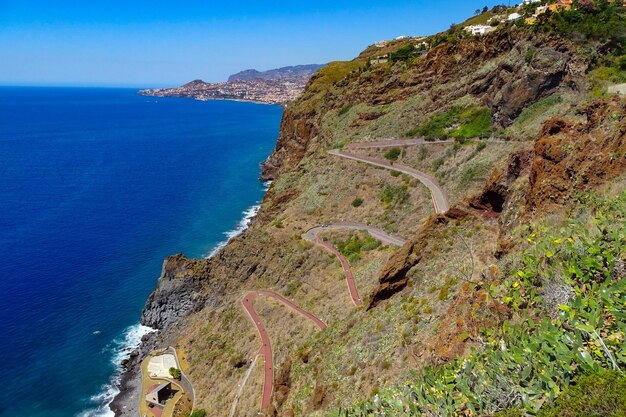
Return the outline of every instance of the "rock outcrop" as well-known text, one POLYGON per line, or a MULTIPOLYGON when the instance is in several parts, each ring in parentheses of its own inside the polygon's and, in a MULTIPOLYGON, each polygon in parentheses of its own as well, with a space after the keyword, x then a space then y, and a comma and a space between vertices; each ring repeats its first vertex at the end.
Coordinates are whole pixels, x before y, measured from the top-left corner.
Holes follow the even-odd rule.
MULTIPOLYGON (((372 52, 365 52, 348 66, 333 63, 312 77, 302 97, 285 111, 278 142, 273 153, 263 167, 263 179, 274 179, 281 170, 293 170, 304 156, 313 152, 326 142, 321 126, 322 117, 327 112, 349 107, 357 103, 379 106, 420 96, 418 119, 449 109, 452 103, 463 100, 488 106, 492 111, 492 121, 496 129, 509 126, 524 108, 540 99, 557 93, 568 94, 584 91, 589 87, 585 76, 590 61, 576 52, 576 45, 560 37, 533 33, 523 29, 500 31, 454 43, 445 43, 433 49, 408 68, 394 67, 389 71, 382 67, 363 70, 372 52), (343 72, 344 78, 335 74, 343 72)), ((359 126, 384 115, 381 111, 366 112, 356 122, 359 126)))
POLYGON ((551 119, 546 123, 540 136, 535 143, 535 154, 530 175, 528 192, 526 197, 527 209, 544 212, 558 205, 562 205, 576 193, 598 185, 623 174, 626 168, 626 103, 619 99, 598 101, 580 112, 586 117, 586 122, 578 123, 559 118, 551 119))
POLYGON ((207 293, 203 289, 203 284, 207 271, 207 263, 203 260, 190 260, 181 254, 166 258, 164 262, 162 272, 156 288, 150 296, 142 312, 141 324, 157 329, 164 329, 176 323, 182 318, 203 308, 207 300, 207 293))

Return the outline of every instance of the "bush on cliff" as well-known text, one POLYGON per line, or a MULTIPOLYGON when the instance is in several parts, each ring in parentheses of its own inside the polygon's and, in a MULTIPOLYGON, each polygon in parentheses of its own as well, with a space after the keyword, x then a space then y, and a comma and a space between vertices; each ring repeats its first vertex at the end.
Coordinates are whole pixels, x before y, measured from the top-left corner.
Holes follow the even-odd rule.
POLYGON ((516 316, 498 328, 485 328, 472 337, 481 342, 479 347, 443 366, 427 367, 408 378, 404 384, 395 388, 382 390, 371 400, 335 414, 343 416, 396 415, 491 415, 506 410, 498 416, 538 415, 542 417, 623 416, 626 410, 626 380, 622 374, 605 370, 626 369, 626 355, 624 337, 626 329, 626 314, 622 307, 626 301, 626 191, 617 196, 604 200, 593 195, 585 196, 586 215, 579 215, 561 227, 547 222, 543 225, 530 226, 523 236, 529 244, 504 280, 487 286, 490 296, 508 306, 516 316))
POLYGON ((344 241, 337 242, 337 249, 351 262, 353 262, 361 259, 361 251, 369 251, 377 248, 382 244, 377 240, 370 236, 363 238, 358 237, 360 236, 353 236, 349 239, 344 241))
POLYGON ((421 135, 427 140, 454 138, 463 141, 474 138, 486 138, 490 136, 492 132, 491 125, 491 112, 489 108, 485 107, 472 107, 466 108, 454 107, 447 112, 434 115, 429 121, 418 127, 407 132, 407 136, 421 135))
POLYGON ((389 53, 389 59, 391 62, 406 61, 412 60, 414 58, 418 55, 418 50, 411 44, 404 46, 393 52, 389 53))
POLYGON ((603 47, 606 51, 622 55, 626 46, 626 10, 621 1, 609 2, 605 0, 581 0, 570 10, 564 10, 557 13, 548 12, 540 14, 534 27, 536 30, 554 32, 579 42, 595 41, 604 43, 603 47))
POLYGON ((182 377, 182 373, 179 369, 172 367, 169 369, 169 373, 173 379, 180 380, 182 377))
POLYGON ((569 386, 557 400, 554 406, 549 404, 540 410, 538 417, 621 417, 626 416, 626 376, 616 371, 601 371, 597 373, 585 375, 578 379, 575 385, 569 386))
POLYGON ((402 152, 400 148, 394 147, 387 151, 384 155, 384 157, 390 161, 395 161, 398 159, 402 152))

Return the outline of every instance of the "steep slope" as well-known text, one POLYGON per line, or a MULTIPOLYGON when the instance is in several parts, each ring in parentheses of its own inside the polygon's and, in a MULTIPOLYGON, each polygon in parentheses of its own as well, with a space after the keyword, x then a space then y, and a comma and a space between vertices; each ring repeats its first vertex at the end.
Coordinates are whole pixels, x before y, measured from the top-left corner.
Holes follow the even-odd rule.
MULTIPOLYGON (((258 356, 260 341, 240 302, 248 291, 272 290, 328 325, 323 331, 268 299, 255 300, 255 310, 262 319, 272 345, 275 370, 270 407, 262 411, 268 415, 319 415, 365 400, 409 376, 409 370, 444 364, 480 345, 480 332, 513 317, 517 308, 491 295, 489 284, 502 284, 504 271, 514 270, 514 258, 526 237, 518 228, 532 228, 532 213, 550 212, 562 220, 558 210, 576 202, 575 197, 594 188, 619 183, 624 173, 624 100, 602 101, 580 108, 580 102, 591 98, 591 87, 587 74, 593 62, 577 44, 561 37, 508 26, 484 37, 443 42, 422 56, 381 65, 370 64, 380 51, 371 46, 353 61, 332 63, 316 73, 299 99, 285 110, 276 149, 263 168, 263 178, 274 180, 251 227, 209 260, 190 260, 181 255, 167 259, 158 286, 145 307, 142 322, 162 330, 144 346, 176 344, 191 364, 189 374, 196 391, 196 405, 212 416, 227 416, 234 398, 238 398, 237 416, 256 416, 261 408, 264 374, 259 360, 249 373, 245 365, 258 356), (362 232, 347 230, 325 232, 321 237, 346 256, 364 305, 357 308, 346 288, 343 266, 303 236, 313 227, 347 221, 378 227, 409 241, 400 249, 372 243, 362 232), (327 151, 350 144, 419 136, 438 123, 438 134, 456 135, 457 141, 425 142, 390 153, 388 149, 351 149, 368 158, 390 159, 390 170, 335 156, 327 151), (430 191, 418 180, 393 170, 393 164, 403 164, 428 175, 444 189, 452 207, 445 215, 435 215, 430 191), (492 141, 469 140, 486 111, 490 116, 479 132, 489 131, 492 141), (542 112, 528 111, 539 103, 542 112)), ((405 47, 409 39, 387 45, 390 51, 405 47)))

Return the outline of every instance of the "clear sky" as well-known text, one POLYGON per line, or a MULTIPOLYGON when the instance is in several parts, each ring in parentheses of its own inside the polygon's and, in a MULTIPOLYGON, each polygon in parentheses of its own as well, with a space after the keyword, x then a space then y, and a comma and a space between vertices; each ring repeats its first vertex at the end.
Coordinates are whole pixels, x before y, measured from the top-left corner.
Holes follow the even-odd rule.
POLYGON ((174 86, 198 78, 213 82, 225 80, 229 74, 248 68, 263 70, 289 65, 315 63, 351 59, 367 46, 379 40, 393 38, 400 35, 420 35, 438 32, 472 15, 475 9, 496 4, 503 1, 469 0, 424 0, 402 1, 387 0, 371 1, 314 0, 310 2, 265 0, 259 1, 161 0, 0 0, 0 85, 155 86, 174 86))

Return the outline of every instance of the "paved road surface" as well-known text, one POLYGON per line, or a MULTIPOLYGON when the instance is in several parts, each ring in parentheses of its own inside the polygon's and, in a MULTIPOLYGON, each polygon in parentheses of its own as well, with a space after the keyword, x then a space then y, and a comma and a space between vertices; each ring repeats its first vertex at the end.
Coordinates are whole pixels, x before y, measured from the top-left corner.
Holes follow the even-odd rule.
POLYGON ((406 242, 405 238, 387 233, 385 230, 367 225, 353 222, 337 222, 330 224, 315 227, 307 231, 303 236, 305 239, 313 242, 317 234, 326 230, 338 229, 359 230, 366 231, 372 236, 386 245, 399 246, 403 246, 406 242))
POLYGON ((417 179, 425 185, 430 190, 434 209, 437 214, 442 214, 448 211, 449 207, 448 199, 446 194, 435 178, 428 174, 410 167, 400 164, 390 162, 384 159, 356 155, 342 150, 333 150, 328 152, 333 155, 370 164, 376 166, 404 173, 417 179))
POLYGON ((262 344, 258 354, 264 356, 265 362, 265 374, 262 401, 262 410, 266 411, 270 408, 274 377, 273 370, 273 359, 270 339, 262 323, 260 318, 254 309, 253 303, 256 298, 261 296, 272 298, 310 320, 320 329, 326 328, 326 324, 310 313, 302 309, 280 295, 270 291, 254 291, 247 293, 242 301, 243 306, 254 323, 261 338, 262 344))
POLYGON ((325 230, 339 229, 363 230, 368 232, 371 236, 388 245, 402 246, 406 242, 403 238, 389 234, 385 231, 381 229, 361 224, 349 222, 341 222, 312 228, 303 235, 303 238, 314 243, 338 258, 342 266, 351 298, 355 306, 362 306, 362 301, 358 293, 358 291, 349 263, 345 257, 334 247, 320 238, 319 233, 325 230))

